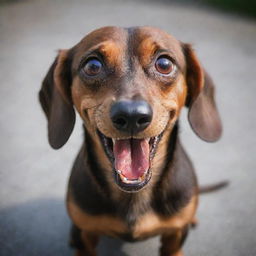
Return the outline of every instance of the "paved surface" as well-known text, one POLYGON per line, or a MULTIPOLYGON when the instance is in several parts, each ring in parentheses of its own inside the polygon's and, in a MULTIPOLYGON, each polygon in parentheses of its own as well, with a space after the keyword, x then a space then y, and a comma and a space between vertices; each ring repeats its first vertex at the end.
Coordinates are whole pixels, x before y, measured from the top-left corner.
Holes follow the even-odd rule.
MULTIPOLYGON (((106 0, 101 3, 97 1, 46 1, 15 1, 9 4, 1 5, 0 16, 0 82, 1 107, 0 124, 1 129, 0 210, 0 256, 8 256, 54 256, 58 255, 67 256, 73 254, 67 245, 69 222, 65 209, 64 200, 65 190, 70 168, 81 141, 81 124, 76 124, 76 129, 67 145, 59 151, 52 150, 46 142, 46 121, 38 104, 37 95, 42 79, 54 57, 57 49, 70 47, 90 31, 101 26, 112 25, 128 26, 135 25, 153 25, 164 29, 173 34, 182 41, 193 43, 200 58, 216 82, 218 93, 218 105, 224 122, 225 132, 220 142, 213 144, 208 144, 201 141, 194 135, 188 126, 184 112, 181 135, 197 169, 200 182, 205 184, 225 179, 231 180, 231 184, 227 189, 211 194, 202 196, 198 214, 200 225, 196 230, 191 232, 184 249, 188 256, 256 256, 256 192, 255 188, 256 174, 256 114, 255 86, 256 60, 256 21, 185 5, 179 5, 156 1, 116 1, 106 0)), ((100 255, 139 255, 157 255, 158 238, 141 243, 131 244, 104 238, 99 247, 100 255)))

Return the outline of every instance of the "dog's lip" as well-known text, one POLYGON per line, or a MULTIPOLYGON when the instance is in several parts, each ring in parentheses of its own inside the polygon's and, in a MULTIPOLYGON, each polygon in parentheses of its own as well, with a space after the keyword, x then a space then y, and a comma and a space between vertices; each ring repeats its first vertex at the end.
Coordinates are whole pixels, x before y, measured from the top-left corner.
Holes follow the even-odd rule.
POLYGON ((141 177, 138 179, 134 180, 130 180, 124 177, 120 172, 115 170, 115 177, 116 183, 122 191, 131 193, 133 192, 137 192, 142 189, 147 185, 151 178, 152 174, 152 170, 149 168, 143 175, 143 177, 141 177))
MULTIPOLYGON (((157 146, 163 134, 163 132, 160 134, 156 136, 149 138, 145 138, 148 142, 150 146, 150 150, 149 159, 150 165, 148 169, 144 171, 142 175, 136 179, 129 179, 123 175, 122 171, 120 170, 116 170, 114 166, 115 160, 114 154, 113 151, 113 147, 117 140, 120 140, 124 138, 121 138, 110 138, 106 136, 100 131, 98 129, 98 134, 102 143, 104 150, 110 161, 113 167, 114 172, 115 176, 115 180, 120 189, 126 192, 136 192, 140 190, 146 186, 150 180, 152 175, 151 165, 152 159, 153 159, 156 152, 157 146)), ((131 138, 125 138, 126 139, 133 139, 133 137, 129 137, 131 138)))

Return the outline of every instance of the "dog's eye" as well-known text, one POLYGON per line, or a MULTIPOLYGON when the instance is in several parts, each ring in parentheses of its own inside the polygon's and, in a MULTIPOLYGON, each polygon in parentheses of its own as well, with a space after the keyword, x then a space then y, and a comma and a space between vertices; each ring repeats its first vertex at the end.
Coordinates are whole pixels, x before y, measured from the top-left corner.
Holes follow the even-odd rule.
POLYGON ((102 63, 96 58, 91 58, 93 59, 89 59, 85 64, 83 68, 84 71, 86 75, 90 76, 94 76, 99 74, 101 72, 103 64, 102 66, 102 63))
POLYGON ((156 62, 155 65, 156 70, 161 73, 166 75, 172 72, 174 68, 174 64, 173 63, 169 58, 165 57, 161 56, 163 57, 159 57, 156 62))

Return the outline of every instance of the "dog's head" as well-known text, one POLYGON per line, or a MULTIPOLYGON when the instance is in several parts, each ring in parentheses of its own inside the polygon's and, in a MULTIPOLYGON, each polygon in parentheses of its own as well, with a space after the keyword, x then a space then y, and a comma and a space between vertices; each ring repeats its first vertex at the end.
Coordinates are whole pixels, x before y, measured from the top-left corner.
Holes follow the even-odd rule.
POLYGON ((49 142, 53 148, 59 148, 65 144, 73 130, 75 119, 74 105, 80 115, 93 142, 100 161, 106 169, 114 169, 117 184, 124 191, 137 191, 146 185, 150 179, 154 163, 154 157, 157 153, 163 138, 168 139, 173 127, 179 116, 181 109, 185 104, 189 109, 188 118, 192 128, 199 137, 207 141, 216 141, 221 135, 221 124, 214 100, 214 87, 211 79, 202 67, 190 45, 181 43, 170 35, 158 29, 149 27, 138 27, 126 29, 115 27, 104 27, 91 33, 75 46, 69 50, 61 50, 58 55, 45 78, 40 93, 40 101, 48 119, 49 142))

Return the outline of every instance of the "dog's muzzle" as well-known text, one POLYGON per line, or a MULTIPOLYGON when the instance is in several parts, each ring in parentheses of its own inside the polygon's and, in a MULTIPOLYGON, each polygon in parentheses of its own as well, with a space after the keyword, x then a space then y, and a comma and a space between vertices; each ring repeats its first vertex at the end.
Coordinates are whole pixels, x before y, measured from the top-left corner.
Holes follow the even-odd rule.
POLYGON ((127 192, 134 192, 139 190, 147 184, 151 177, 150 163, 155 153, 156 147, 161 136, 158 136, 150 138, 136 138, 136 135, 147 128, 152 121, 153 113, 151 106, 145 101, 141 100, 122 100, 113 104, 110 110, 110 116, 114 127, 126 137, 126 139, 120 139, 108 138, 99 132, 104 147, 107 154, 112 161, 115 172, 117 185, 123 190, 127 192))

